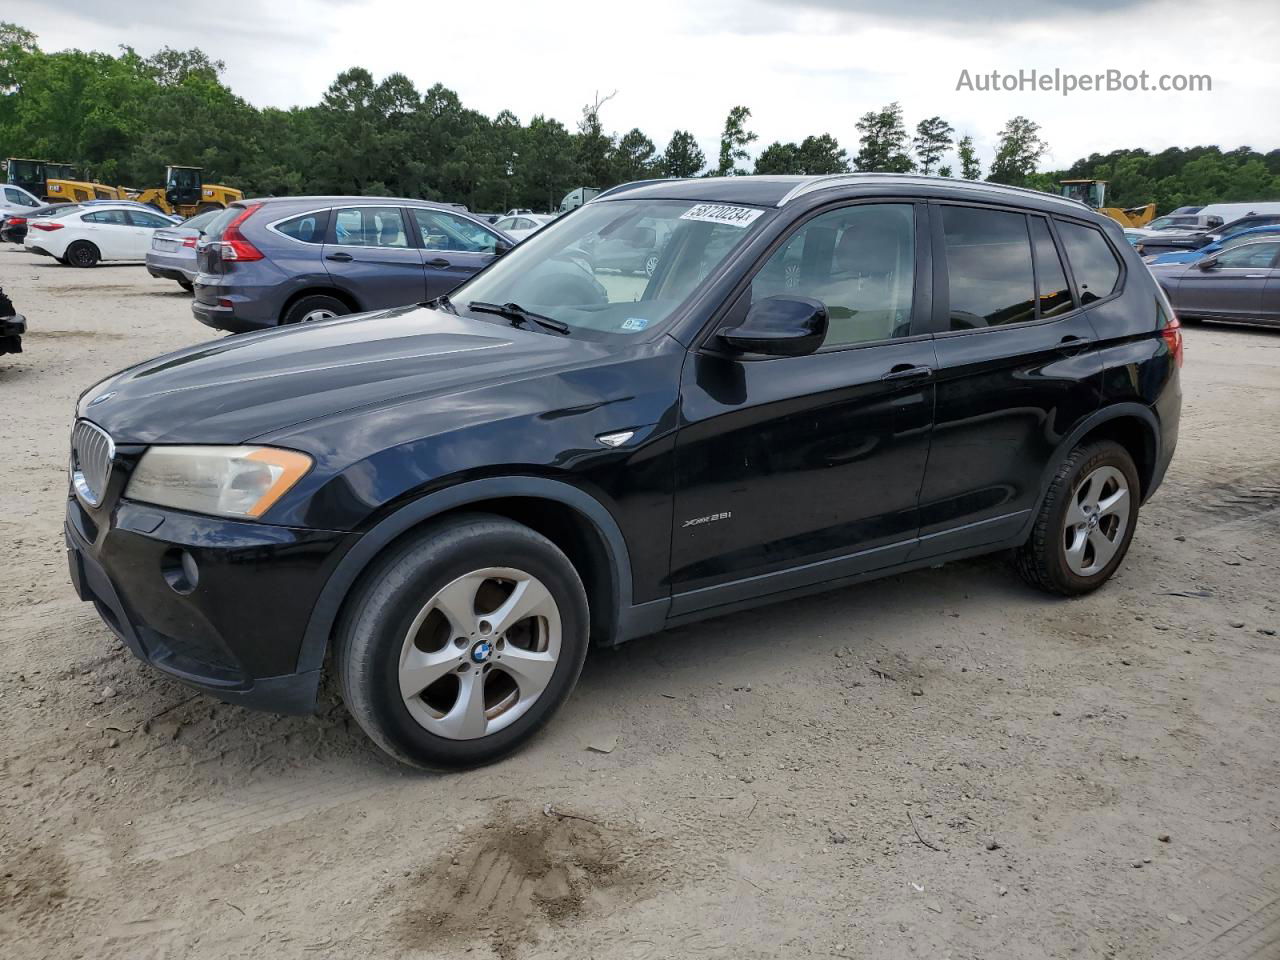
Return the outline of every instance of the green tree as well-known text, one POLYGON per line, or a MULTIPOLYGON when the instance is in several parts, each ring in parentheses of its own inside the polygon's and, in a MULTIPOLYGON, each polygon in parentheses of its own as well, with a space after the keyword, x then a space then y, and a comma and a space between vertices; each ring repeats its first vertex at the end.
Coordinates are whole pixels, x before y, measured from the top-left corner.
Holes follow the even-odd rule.
POLYGON ((917 125, 913 145, 922 174, 928 175, 946 152, 952 145, 955 129, 938 115, 921 121, 917 125))
POLYGON ((577 149, 577 160, 582 173, 589 185, 603 188, 613 184, 610 159, 614 148, 614 138, 604 132, 600 115, 601 108, 616 95, 615 91, 602 98, 596 93, 593 102, 584 106, 578 126, 577 149))
POLYGON ((784 143, 775 141, 764 148, 755 161, 754 174, 789 175, 802 173, 798 146, 792 142, 784 143))
POLYGON ((914 168, 914 163, 906 152, 908 137, 904 124, 901 106, 896 101, 876 111, 871 111, 863 115, 856 125, 861 137, 859 152, 853 161, 857 170, 865 172, 911 172, 914 168))
POLYGON ((1049 147, 1039 136, 1040 128, 1038 124, 1022 116, 1014 116, 1000 131, 996 154, 987 178, 991 182, 1012 185, 1022 185, 1028 176, 1035 171, 1041 157, 1049 147))
POLYGON ((658 163, 655 159, 656 148, 653 142, 639 128, 634 128, 619 138, 610 158, 611 183, 621 183, 650 178, 654 173, 658 163))
POLYGON ((953 171, 951 166, 943 164, 939 167, 937 176, 949 178, 953 177, 953 171))
POLYGON ((977 157, 973 142, 973 137, 966 135, 957 142, 956 147, 961 166, 961 178, 968 180, 980 180, 982 175, 981 165, 977 157))
POLYGON ((849 165, 846 152, 833 137, 827 134, 809 136, 798 146, 797 153, 801 173, 813 175, 848 173, 849 165))
POLYGON ((693 177, 699 174, 706 165, 705 156, 692 133, 682 130, 675 130, 662 156, 660 163, 664 175, 668 177, 683 178, 693 177))
POLYGON ((744 106, 734 106, 727 115, 720 141, 719 162, 715 172, 717 176, 739 175, 747 172, 737 166, 738 162, 747 159, 749 155, 746 147, 757 139, 757 134, 746 129, 746 124, 751 115, 750 109, 744 106))

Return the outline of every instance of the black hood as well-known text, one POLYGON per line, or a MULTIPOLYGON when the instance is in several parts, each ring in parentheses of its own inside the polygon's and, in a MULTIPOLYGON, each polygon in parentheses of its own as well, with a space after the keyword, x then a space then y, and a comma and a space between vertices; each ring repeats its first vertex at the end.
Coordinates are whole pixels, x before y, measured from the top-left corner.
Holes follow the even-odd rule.
POLYGON ((602 344, 551 334, 517 329, 420 307, 409 307, 222 339, 157 358, 126 370, 91 389, 81 399, 77 413, 101 425, 119 443, 240 443, 308 421, 359 408, 470 389, 489 381, 529 375, 541 367, 551 371, 604 352, 602 344))

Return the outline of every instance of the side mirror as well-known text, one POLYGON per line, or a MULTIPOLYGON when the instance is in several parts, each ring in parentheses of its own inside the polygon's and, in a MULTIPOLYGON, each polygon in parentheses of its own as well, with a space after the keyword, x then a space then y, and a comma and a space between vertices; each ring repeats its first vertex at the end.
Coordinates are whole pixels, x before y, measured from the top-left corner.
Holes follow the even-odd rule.
POLYGON ((504 241, 499 241, 495 244, 494 253, 496 257, 502 256, 509 252, 513 249, 513 245, 504 241))
POLYGON ((729 347, 738 352, 786 357, 810 354, 818 348, 826 337, 829 321, 828 310, 822 302, 811 298, 791 296, 777 296, 767 298, 752 304, 742 324, 719 331, 718 338, 729 347))
POLYGON ((1218 260, 1217 256, 1208 256, 1196 262, 1196 266, 1201 270, 1209 270, 1218 266, 1218 260))

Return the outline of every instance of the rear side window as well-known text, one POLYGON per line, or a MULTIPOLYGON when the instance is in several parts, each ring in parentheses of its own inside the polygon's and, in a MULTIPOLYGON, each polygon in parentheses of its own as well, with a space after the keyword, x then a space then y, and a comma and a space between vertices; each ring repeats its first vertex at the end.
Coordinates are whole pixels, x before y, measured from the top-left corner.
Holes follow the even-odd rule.
POLYGON ((1120 276, 1120 265, 1110 245, 1100 231, 1094 227, 1058 220, 1057 226, 1077 287, 1078 296, 1082 306, 1109 296, 1115 289, 1120 276))
POLYGON ((405 232, 400 207, 362 207, 342 209, 335 211, 334 243, 341 245, 400 248, 408 248, 410 244, 405 232))
POLYGON ((1025 214, 949 205, 942 209, 950 298, 950 330, 967 330, 1034 320, 1036 316, 1031 244, 1025 214))
POLYGON ((152 228, 156 228, 173 226, 172 221, 158 215, 142 211, 128 211, 128 217, 134 226, 138 226, 152 228))
POLYGON ((1041 217, 1032 217, 1030 221, 1037 279, 1039 312, 1041 317, 1051 317, 1073 309, 1073 301, 1059 253, 1055 245, 1046 220, 1041 217))
POLYGON ((317 244, 323 243, 328 219, 328 211, 319 211, 305 214, 285 221, 275 225, 274 229, 285 235, 301 242, 317 244))
POLYGON ((494 254, 499 238, 470 220, 439 210, 419 208, 412 208, 411 213, 420 235, 422 246, 429 250, 494 254))
POLYGON ((91 223, 115 225, 128 225, 128 223, 125 212, 121 210, 108 210, 106 211, 97 211, 84 214, 81 218, 82 221, 91 223))

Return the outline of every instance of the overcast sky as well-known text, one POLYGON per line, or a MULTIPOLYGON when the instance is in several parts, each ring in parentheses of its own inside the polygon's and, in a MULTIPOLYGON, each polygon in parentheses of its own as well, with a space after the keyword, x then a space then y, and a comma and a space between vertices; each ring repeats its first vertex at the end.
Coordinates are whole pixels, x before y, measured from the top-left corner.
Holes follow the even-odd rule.
POLYGON ((726 113, 735 103, 750 106, 757 151, 768 142, 827 132, 856 153, 856 117, 895 99, 902 103, 908 126, 937 113, 976 139, 985 168, 1002 122, 1019 113, 1038 121, 1051 148, 1042 166, 1059 168, 1090 152, 1141 146, 1153 151, 1175 145, 1280 147, 1280 5, 1273 0, 1029 0, 970 3, 953 0, 659 0, 612 5, 605 0, 483 0, 470 3, 404 0, 170 0, 6 0, 1 17, 34 29, 46 50, 74 47, 111 50, 126 42, 146 55, 164 46, 199 46, 227 64, 225 79, 236 92, 257 105, 314 104, 341 69, 364 65, 378 78, 400 70, 422 90, 438 81, 458 92, 466 105, 492 115, 507 107, 524 120, 543 112, 572 126, 594 91, 619 91, 602 113, 606 128, 619 133, 638 125, 662 148, 675 127, 692 130, 711 158, 726 113), (1152 74, 1210 74, 1211 93, 957 92, 959 74, 1033 69, 1091 74, 1111 69, 1152 74))

